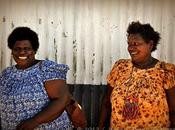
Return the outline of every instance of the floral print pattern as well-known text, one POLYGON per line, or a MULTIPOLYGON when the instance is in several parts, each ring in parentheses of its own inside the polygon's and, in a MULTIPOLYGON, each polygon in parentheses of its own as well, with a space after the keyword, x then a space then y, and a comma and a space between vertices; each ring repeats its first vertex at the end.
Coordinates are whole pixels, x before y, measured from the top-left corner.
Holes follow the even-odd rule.
MULTIPOLYGON (((15 64, 11 67, 9 67, 2 72, 0 76, 0 110, 1 122, 2 130, 15 130, 15 128, 21 121, 32 117, 40 111, 49 103, 49 99, 44 87, 44 82, 49 80, 58 79, 66 80, 66 76, 68 69, 69 69, 67 65, 63 64, 58 64, 52 61, 48 60, 44 60, 44 61, 24 70, 20 70, 15 67, 15 64)), ((70 121, 66 112, 63 112, 62 115, 50 123, 46 123, 39 126, 36 130, 57 130, 66 129, 71 127, 71 125, 70 121)))
POLYGON ((141 129, 145 128, 149 129, 153 129, 168 128, 170 124, 169 117, 169 112, 168 105, 166 99, 165 89, 169 89, 175 86, 175 67, 173 64, 165 63, 166 69, 162 67, 162 62, 158 61, 155 67, 147 69, 141 69, 133 67, 132 63, 130 59, 121 59, 115 63, 111 71, 107 77, 107 82, 113 89, 111 96, 112 111, 111 116, 110 127, 118 129, 122 128, 129 129, 141 129), (137 95, 139 108, 139 113, 138 118, 130 119, 126 119, 122 116, 122 112, 126 96, 130 97, 132 98, 137 95))

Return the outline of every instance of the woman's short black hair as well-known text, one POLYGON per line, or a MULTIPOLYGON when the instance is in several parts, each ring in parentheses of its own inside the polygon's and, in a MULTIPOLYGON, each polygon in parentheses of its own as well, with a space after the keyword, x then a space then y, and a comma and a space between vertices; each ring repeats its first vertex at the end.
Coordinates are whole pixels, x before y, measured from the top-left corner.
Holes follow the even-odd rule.
POLYGON ((29 40, 31 42, 32 48, 36 53, 39 47, 39 41, 37 33, 30 29, 31 28, 25 27, 18 27, 16 28, 15 28, 9 36, 8 39, 8 47, 11 49, 13 49, 14 45, 16 42, 16 41, 25 40, 29 40))
POLYGON ((153 47, 151 51, 153 52, 154 51, 157 49, 157 45, 159 44, 160 38, 160 34, 152 28, 150 24, 142 24, 138 21, 137 21, 135 22, 130 23, 127 29, 127 33, 129 37, 130 34, 139 34, 144 40, 144 41, 148 43, 148 42, 153 41, 153 47))

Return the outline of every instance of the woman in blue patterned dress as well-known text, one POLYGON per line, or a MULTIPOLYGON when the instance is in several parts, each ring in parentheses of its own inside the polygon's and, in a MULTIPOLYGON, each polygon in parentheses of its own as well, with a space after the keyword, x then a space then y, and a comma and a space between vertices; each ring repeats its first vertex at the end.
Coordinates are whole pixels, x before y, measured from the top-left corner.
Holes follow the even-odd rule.
POLYGON ((18 27, 12 31, 8 38, 8 46, 11 50, 12 55, 14 59, 17 64, 7 68, 1 73, 0 78, 0 107, 1 129, 4 130, 41 130, 55 130, 68 129, 72 127, 70 121, 66 112, 64 111, 66 106, 70 101, 70 95, 68 90, 66 87, 66 75, 68 70, 68 66, 64 64, 58 64, 52 61, 48 60, 36 60, 35 55, 38 49, 39 45, 39 41, 36 32, 27 27, 18 27))

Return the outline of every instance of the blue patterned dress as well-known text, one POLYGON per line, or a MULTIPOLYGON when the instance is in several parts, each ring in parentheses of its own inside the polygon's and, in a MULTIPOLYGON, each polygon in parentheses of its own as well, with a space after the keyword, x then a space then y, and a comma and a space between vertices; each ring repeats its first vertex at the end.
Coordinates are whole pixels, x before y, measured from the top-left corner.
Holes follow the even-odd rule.
MULTIPOLYGON (((58 64, 52 61, 48 60, 44 60, 40 65, 40 62, 31 67, 24 70, 20 70, 15 67, 15 64, 11 67, 9 67, 2 72, 0 76, 0 110, 1 126, 3 130, 15 130, 16 127, 21 121, 32 117, 43 109, 49 103, 49 99, 44 87, 44 82, 49 80, 58 79, 66 80, 66 76, 68 69, 69 69, 67 65, 63 64, 58 64)), ((46 123, 39 126, 36 130, 59 130, 71 128, 71 123, 66 112, 64 111, 61 116, 56 119, 50 123, 46 123)))

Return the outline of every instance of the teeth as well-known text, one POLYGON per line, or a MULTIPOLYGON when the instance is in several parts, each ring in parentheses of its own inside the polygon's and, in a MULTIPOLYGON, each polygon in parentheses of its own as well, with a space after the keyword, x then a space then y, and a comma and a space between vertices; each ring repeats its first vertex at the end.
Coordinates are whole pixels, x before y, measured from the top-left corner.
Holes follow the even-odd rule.
POLYGON ((24 60, 28 58, 26 57, 19 57, 19 59, 20 59, 24 60))
POLYGON ((132 55, 137 54, 137 52, 133 52, 131 53, 132 55))

